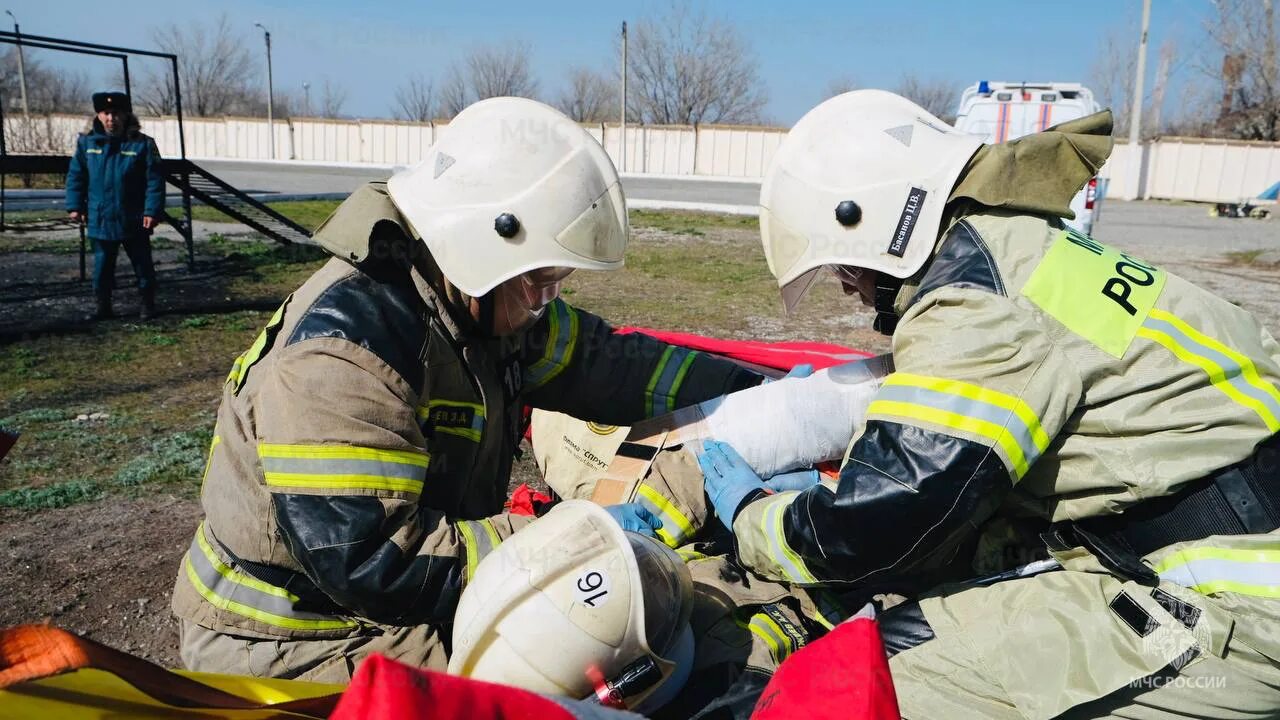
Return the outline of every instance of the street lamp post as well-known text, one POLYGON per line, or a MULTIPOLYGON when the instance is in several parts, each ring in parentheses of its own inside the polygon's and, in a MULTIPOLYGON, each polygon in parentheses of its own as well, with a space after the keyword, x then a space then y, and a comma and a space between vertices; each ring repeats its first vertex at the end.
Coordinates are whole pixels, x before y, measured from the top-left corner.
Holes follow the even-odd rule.
POLYGON ((311 113, 309 95, 310 83, 305 81, 302 85, 304 92, 304 106, 303 113, 305 117, 310 117, 311 113))
POLYGON ((21 96, 24 119, 29 121, 29 115, 27 82, 25 76, 24 60, 21 40, 20 29, 16 16, 10 10, 6 10, 5 14, 12 18, 14 23, 14 33, 16 41, 18 70, 21 90, 21 96))
POLYGON ((273 92, 272 73, 271 50, 271 33, 260 23, 255 23, 255 26, 263 30, 266 48, 267 66, 267 76, 268 104, 267 109, 269 137, 269 154, 271 159, 275 160, 274 141, 273 110, 273 92))
POLYGON ((626 134, 627 92, 627 24, 624 20, 621 27, 621 80, 620 103, 621 107, 620 114, 620 141, 619 164, 618 168, 620 172, 625 172, 626 164, 627 139, 626 134))

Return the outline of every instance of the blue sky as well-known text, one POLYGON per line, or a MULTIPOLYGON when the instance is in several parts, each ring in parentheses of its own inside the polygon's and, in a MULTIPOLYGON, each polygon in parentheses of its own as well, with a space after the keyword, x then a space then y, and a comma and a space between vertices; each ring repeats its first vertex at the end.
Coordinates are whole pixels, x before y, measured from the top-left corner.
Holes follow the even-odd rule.
MULTIPOLYGON (((448 63, 480 44, 517 40, 530 44, 543 96, 557 95, 569 68, 579 65, 614 67, 613 40, 621 20, 635 20, 668 8, 666 0, 614 3, 569 0, 481 2, 358 2, 329 0, 283 0, 249 1, 129 0, 104 13, 104 3, 85 0, 0 0, 0 9, 13 9, 26 33, 152 48, 151 27, 174 22, 208 22, 225 12, 255 53, 262 53, 261 36, 252 24, 259 21, 272 30, 275 86, 300 92, 303 81, 312 83, 312 98, 325 77, 348 92, 344 113, 361 117, 390 116, 393 93, 406 75, 417 72, 441 78, 448 63)), ((905 71, 955 84, 956 92, 979 79, 1087 81, 1102 39, 1107 33, 1127 31, 1136 45, 1140 0, 999 0, 887 2, 883 0, 743 0, 704 4, 710 12, 733 19, 754 47, 769 97, 766 120, 789 125, 820 100, 830 80, 847 75, 860 86, 892 88, 905 71)), ((1154 73, 1159 46, 1168 36, 1180 39, 1169 97, 1178 97, 1178 87, 1196 72, 1184 56, 1199 41, 1203 21, 1215 12, 1211 0, 1154 0, 1148 72, 1154 73)), ((54 65, 54 57, 45 52, 40 57, 54 65)))

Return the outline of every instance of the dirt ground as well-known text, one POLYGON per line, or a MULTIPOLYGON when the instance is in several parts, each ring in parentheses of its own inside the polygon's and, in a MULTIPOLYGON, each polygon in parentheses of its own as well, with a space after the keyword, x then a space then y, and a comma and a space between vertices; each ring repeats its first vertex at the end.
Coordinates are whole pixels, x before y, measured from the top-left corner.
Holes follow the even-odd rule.
MULTIPOLYGON (((135 496, 108 493, 104 499, 57 509, 27 510, 0 508, 0 626, 45 620, 169 666, 178 666, 176 627, 167 605, 179 562, 201 514, 190 488, 161 487, 135 496)), ((887 350, 887 341, 870 331, 871 313, 849 309, 851 304, 831 285, 817 288, 809 306, 797 317, 783 318, 752 229, 716 227, 685 232, 670 228, 638 228, 628 272, 609 277, 576 274, 570 300, 620 322, 744 338, 825 340, 876 351, 887 350), (722 259, 700 271, 696 258, 705 255, 722 259), (728 263, 734 255, 748 258, 740 266, 728 263)), ((1202 207, 1112 202, 1094 235, 1212 288, 1255 313, 1273 333, 1280 329, 1280 231, 1280 221, 1208 219, 1202 207)), ((0 343, 22 344, 29 336, 65 332, 91 304, 87 286, 76 282, 77 262, 65 242, 62 251, 12 251, 0 257, 0 343)), ((195 274, 187 274, 180 249, 169 247, 158 252, 165 289, 161 299, 166 313, 205 312, 219 303, 257 303, 274 308, 280 289, 264 282, 259 299, 252 292, 227 292, 243 279, 214 257, 195 274)), ((0 416, 23 409, 22 404, 0 398, 0 416)), ((535 472, 526 458, 518 478, 531 479, 535 472)), ((127 287, 127 265, 122 259, 121 287, 127 287)), ((0 236, 0 243, 21 241, 0 236)))

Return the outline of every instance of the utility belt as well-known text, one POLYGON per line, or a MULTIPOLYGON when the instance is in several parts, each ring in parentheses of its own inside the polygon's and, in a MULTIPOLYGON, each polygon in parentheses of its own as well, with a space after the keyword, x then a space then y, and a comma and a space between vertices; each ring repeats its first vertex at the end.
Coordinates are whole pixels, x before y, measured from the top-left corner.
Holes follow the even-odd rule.
POLYGON ((1161 548, 1177 543, 1199 540, 1212 535, 1267 534, 1280 527, 1280 437, 1279 433, 1259 444, 1250 458, 1193 482, 1176 494, 1145 501, 1118 514, 1057 523, 1041 536, 1050 550, 1059 552, 1082 546, 1090 550, 1103 566, 1118 576, 1152 586, 1159 584, 1159 578, 1150 566, 1142 562, 1142 557, 1161 548))

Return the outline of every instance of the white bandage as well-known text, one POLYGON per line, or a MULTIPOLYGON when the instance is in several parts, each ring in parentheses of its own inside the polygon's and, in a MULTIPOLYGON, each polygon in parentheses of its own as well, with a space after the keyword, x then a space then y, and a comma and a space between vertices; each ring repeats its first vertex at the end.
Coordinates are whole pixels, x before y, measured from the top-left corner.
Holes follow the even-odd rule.
POLYGON ((883 355, 819 371, 806 378, 787 378, 704 402, 700 405, 708 436, 733 446, 761 477, 768 478, 775 474, 825 461, 841 459, 854 434, 863 424, 868 407, 886 375, 892 372, 892 356, 883 355))

